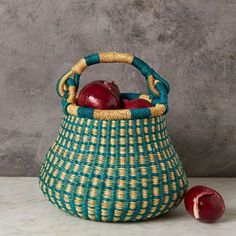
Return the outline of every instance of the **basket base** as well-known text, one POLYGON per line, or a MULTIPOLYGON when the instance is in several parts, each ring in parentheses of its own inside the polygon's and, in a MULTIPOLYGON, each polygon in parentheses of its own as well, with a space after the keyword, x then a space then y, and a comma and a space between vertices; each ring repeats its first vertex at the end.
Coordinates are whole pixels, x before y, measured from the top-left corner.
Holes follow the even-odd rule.
POLYGON ((64 117, 58 136, 48 152, 40 172, 39 180, 41 189, 46 197, 57 207, 71 214, 87 219, 106 222, 131 222, 149 219, 165 214, 177 206, 181 200, 185 191, 188 186, 188 181, 182 165, 177 154, 172 145, 166 129, 166 120, 164 116, 156 117, 149 119, 114 120, 98 120, 81 118, 69 115, 64 117))
MULTIPOLYGON (((39 184, 42 191, 42 192, 46 198, 48 200, 55 206, 59 209, 71 215, 85 220, 89 220, 93 221, 111 223, 126 223, 131 222, 146 221, 158 218, 158 217, 162 217, 167 214, 174 210, 181 202, 183 198, 183 194, 174 204, 171 204, 171 208, 167 208, 163 209, 163 207, 157 206, 156 207, 155 211, 148 214, 145 212, 143 212, 147 214, 139 215, 141 214, 131 215, 126 215, 129 213, 130 209, 122 209, 122 211, 118 214, 120 215, 115 215, 115 211, 112 218, 106 217, 100 215, 96 217, 90 217, 91 215, 86 216, 77 212, 72 211, 70 206, 68 204, 67 207, 63 206, 60 201, 56 201, 55 198, 52 198, 49 193, 52 193, 52 190, 42 182, 39 176, 39 184), (121 218, 122 215, 125 215, 125 217, 121 218)), ((137 212, 137 209, 134 210, 137 212)), ((89 209, 86 210, 89 211, 89 209)))

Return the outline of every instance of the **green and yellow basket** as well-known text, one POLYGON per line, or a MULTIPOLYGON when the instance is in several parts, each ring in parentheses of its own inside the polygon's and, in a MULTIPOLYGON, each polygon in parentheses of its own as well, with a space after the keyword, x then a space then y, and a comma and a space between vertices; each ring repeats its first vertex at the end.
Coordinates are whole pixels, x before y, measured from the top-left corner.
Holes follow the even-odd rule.
POLYGON ((60 209, 73 215, 92 220, 108 222, 122 222, 144 220, 165 214, 176 207, 180 202, 188 186, 188 181, 178 156, 172 145, 166 129, 166 114, 168 110, 167 97, 169 90, 169 84, 142 60, 130 54, 110 52, 93 54, 82 59, 58 81, 57 90, 62 100, 63 110, 65 114, 57 137, 47 154, 39 175, 40 188, 47 199, 60 209), (150 108, 113 110, 102 110, 76 106, 75 98, 79 85, 80 76, 87 66, 99 63, 117 63, 129 63, 137 68, 147 80, 149 95, 133 93, 122 93, 122 98, 134 99, 140 97, 149 101, 155 106, 150 108))

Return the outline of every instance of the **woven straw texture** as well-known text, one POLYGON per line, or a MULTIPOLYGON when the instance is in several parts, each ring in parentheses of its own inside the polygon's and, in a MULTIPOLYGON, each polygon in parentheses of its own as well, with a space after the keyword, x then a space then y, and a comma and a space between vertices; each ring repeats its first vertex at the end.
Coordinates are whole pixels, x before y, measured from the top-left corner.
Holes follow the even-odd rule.
POLYGON ((80 118, 70 115, 64 117, 60 130, 59 135, 47 154, 46 159, 40 173, 40 186, 45 196, 55 205, 59 208, 74 215, 91 220, 119 222, 143 220, 161 215, 166 213, 178 205, 187 187, 187 179, 177 154, 171 144, 170 139, 166 131, 166 121, 164 116, 156 117, 149 119, 121 120, 96 120, 84 118, 80 118))
POLYGON ((164 214, 175 208, 180 202, 188 186, 188 181, 179 158, 172 145, 166 130, 166 120, 165 115, 168 110, 168 100, 169 84, 156 72, 142 60, 130 54, 124 53, 110 52, 106 53, 97 53, 83 58, 66 73, 59 81, 57 85, 57 93, 62 99, 62 107, 65 114, 57 139, 48 151, 39 176, 40 187, 45 196, 57 207, 73 215, 92 220, 110 222, 120 222, 144 220, 164 214), (99 63, 117 63, 115 62, 128 63, 137 68, 145 77, 149 91, 149 95, 133 93, 122 93, 120 97, 129 99, 142 98, 147 100, 153 104, 151 108, 108 110, 102 110, 77 106, 75 102, 76 95, 79 85, 80 76, 87 66, 99 63))

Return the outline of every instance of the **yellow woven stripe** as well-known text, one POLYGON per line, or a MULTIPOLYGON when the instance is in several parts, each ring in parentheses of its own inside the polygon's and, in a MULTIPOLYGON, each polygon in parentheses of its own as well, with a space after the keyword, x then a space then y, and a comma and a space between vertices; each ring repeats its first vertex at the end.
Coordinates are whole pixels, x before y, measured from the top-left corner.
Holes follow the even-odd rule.
POLYGON ((73 75, 73 73, 74 72, 70 71, 64 75, 60 80, 59 84, 58 89, 60 96, 64 96, 64 86, 66 81, 69 77, 73 75))
POLYGON ((127 119, 131 119, 131 114, 130 110, 126 109, 118 110, 103 110, 95 109, 94 112, 94 117, 95 119, 110 120, 127 119))
POLYGON ((134 56, 130 54, 126 53, 109 52, 101 52, 100 54, 99 52, 100 62, 103 63, 115 63, 115 62, 131 64, 133 60, 134 56))
POLYGON ((68 88, 66 84, 63 85, 63 90, 66 91, 68 90, 68 88))
POLYGON ((161 81, 158 80, 154 80, 154 85, 155 85, 161 81))
POLYGON ((165 105, 161 104, 156 104, 156 106, 151 108, 149 108, 151 112, 151 116, 153 117, 156 116, 160 116, 160 115, 164 114, 165 110, 166 110, 165 105))
POLYGON ((150 99, 150 96, 145 94, 142 94, 138 97, 145 100, 146 100, 151 103, 152 103, 152 99, 150 99))
POLYGON ((67 102, 74 104, 75 104, 76 89, 76 86, 70 86, 69 89, 69 96, 67 100, 67 102))
POLYGON ((68 105, 67 110, 68 113, 72 115, 75 115, 76 117, 77 113, 77 109, 80 107, 73 104, 70 105, 68 105))
POLYGON ((159 96, 159 91, 155 88, 155 84, 160 81, 156 80, 155 79, 153 76, 154 75, 150 75, 148 78, 148 83, 151 90, 156 96, 159 96))
POLYGON ((76 64, 71 68, 72 71, 77 73, 81 75, 82 73, 86 68, 87 66, 86 61, 84 58, 82 59, 76 64))

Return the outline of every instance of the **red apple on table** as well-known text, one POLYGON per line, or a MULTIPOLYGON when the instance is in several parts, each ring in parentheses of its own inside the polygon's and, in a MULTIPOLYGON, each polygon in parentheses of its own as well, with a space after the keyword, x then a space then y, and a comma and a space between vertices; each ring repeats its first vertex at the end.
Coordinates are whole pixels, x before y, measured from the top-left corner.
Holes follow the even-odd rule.
POLYGON ((216 191, 208 187, 200 185, 198 185, 189 189, 186 193, 184 199, 185 208, 191 216, 200 221, 207 223, 212 223, 216 221, 222 217, 224 213, 225 209, 225 206, 224 201, 221 195, 216 191))

